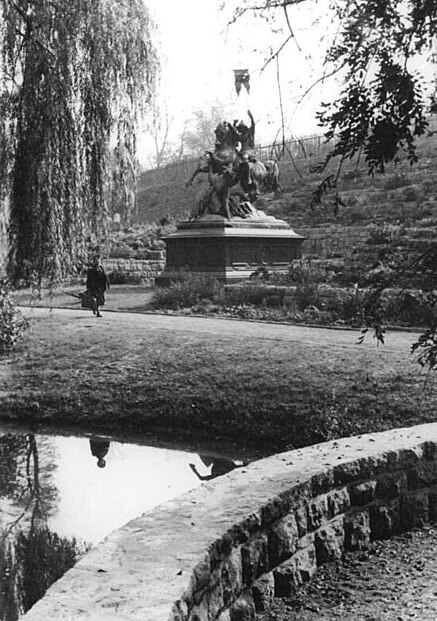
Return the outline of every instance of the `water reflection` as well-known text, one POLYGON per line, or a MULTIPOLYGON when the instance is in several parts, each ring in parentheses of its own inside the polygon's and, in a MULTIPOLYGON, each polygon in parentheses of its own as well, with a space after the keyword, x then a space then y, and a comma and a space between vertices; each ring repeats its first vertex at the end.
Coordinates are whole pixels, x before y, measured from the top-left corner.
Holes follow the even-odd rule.
POLYGON ((75 538, 68 539, 59 536, 50 529, 49 522, 51 517, 56 511, 58 492, 53 480, 55 454, 51 443, 43 438, 38 439, 32 434, 19 435, 13 434, 0 435, 0 618, 4 621, 14 621, 27 610, 43 595, 47 588, 70 568, 87 548, 86 543, 78 544, 75 538))
POLYGON ((90 447, 92 455, 97 458, 97 466, 101 468, 106 467, 106 460, 104 459, 109 450, 110 442, 106 440, 96 439, 90 439, 90 447))
POLYGON ((91 545, 103 539, 108 533, 149 509, 236 467, 242 466, 243 462, 214 456, 132 444, 124 444, 102 436, 87 438, 11 433, 0 432, 0 621, 14 621, 37 601, 51 584, 66 572, 91 545))
POLYGON ((241 467, 247 464, 248 462, 225 459, 215 456, 203 455, 205 456, 199 455, 200 460, 206 467, 210 468, 210 472, 206 474, 200 474, 195 463, 189 463, 191 469, 200 481, 207 481, 227 473, 236 468, 241 467))

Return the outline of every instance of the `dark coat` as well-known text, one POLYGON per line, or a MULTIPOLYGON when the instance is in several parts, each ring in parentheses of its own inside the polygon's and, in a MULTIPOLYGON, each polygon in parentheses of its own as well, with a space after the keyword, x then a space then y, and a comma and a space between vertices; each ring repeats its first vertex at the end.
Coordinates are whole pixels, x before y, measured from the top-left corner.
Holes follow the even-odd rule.
POLYGON ((103 267, 99 265, 98 267, 89 267, 87 274, 86 288, 96 300, 98 305, 104 305, 105 299, 105 292, 109 287, 109 282, 103 267))

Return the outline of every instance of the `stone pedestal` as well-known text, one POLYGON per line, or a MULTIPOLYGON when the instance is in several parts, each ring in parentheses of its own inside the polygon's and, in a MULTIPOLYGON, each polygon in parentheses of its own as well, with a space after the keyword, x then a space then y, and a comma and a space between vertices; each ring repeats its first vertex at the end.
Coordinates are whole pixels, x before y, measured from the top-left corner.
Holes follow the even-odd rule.
POLYGON ((156 286, 166 286, 172 281, 178 280, 184 271, 207 274, 225 283, 237 282, 247 279, 257 268, 265 267, 271 272, 286 272, 290 263, 302 257, 302 243, 305 238, 295 233, 286 222, 267 215, 262 212, 257 212, 257 218, 234 218, 230 220, 218 215, 206 215, 194 221, 179 223, 176 232, 164 238, 166 245, 166 265, 163 273, 155 280, 156 286))

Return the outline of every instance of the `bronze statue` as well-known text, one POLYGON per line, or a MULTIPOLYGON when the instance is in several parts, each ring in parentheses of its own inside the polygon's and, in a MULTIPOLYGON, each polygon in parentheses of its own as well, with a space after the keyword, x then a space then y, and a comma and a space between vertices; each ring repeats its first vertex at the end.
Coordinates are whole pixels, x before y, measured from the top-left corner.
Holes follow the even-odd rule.
POLYGON ((221 215, 228 219, 232 217, 248 217, 256 211, 253 204, 262 190, 273 191, 276 195, 280 193, 278 164, 272 160, 264 163, 257 159, 255 152, 255 121, 249 110, 250 127, 242 121, 234 120, 233 124, 223 120, 216 128, 215 133, 216 140, 214 151, 207 151, 205 157, 201 161, 186 185, 190 187, 198 173, 208 173, 209 187, 202 194, 196 206, 191 215, 191 219, 196 219, 205 214, 214 214, 221 215))

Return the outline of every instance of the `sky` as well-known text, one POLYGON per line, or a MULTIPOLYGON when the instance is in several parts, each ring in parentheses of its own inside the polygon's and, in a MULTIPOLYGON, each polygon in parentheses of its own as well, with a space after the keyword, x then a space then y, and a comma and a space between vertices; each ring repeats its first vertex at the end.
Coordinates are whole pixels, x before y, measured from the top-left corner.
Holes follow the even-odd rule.
MULTIPOLYGON (((228 120, 247 118, 246 111, 250 107, 257 123, 257 143, 271 144, 281 131, 281 97, 286 126, 286 138, 321 133, 314 115, 322 98, 333 96, 337 86, 316 89, 299 104, 302 94, 323 72, 323 47, 328 25, 321 15, 319 23, 315 3, 307 3, 305 10, 296 7, 291 15, 296 42, 289 42, 279 57, 279 67, 274 60, 263 69, 267 58, 282 45, 288 33, 285 22, 280 19, 271 24, 251 16, 227 28, 228 14, 219 11, 220 0, 144 0, 155 19, 159 32, 160 54, 162 62, 162 75, 160 91, 160 110, 171 119, 171 134, 176 138, 181 131, 185 120, 190 118, 193 108, 209 107, 216 102, 222 104, 228 120), (242 89, 239 98, 235 92, 233 70, 239 68, 248 69, 251 75, 251 86, 249 95, 242 89), (274 32, 281 23, 286 29, 282 32, 274 32)), ((143 132, 139 137, 140 162, 145 164, 150 150, 150 136, 143 132)), ((230 8, 234 0, 227 3, 230 8)))

